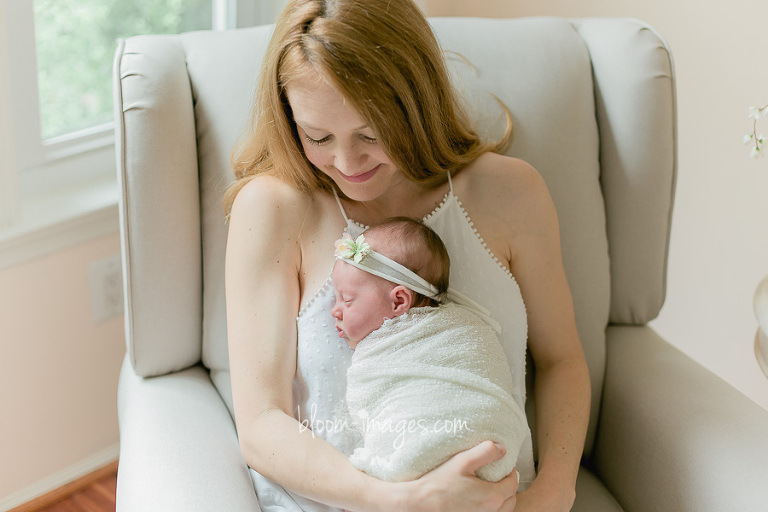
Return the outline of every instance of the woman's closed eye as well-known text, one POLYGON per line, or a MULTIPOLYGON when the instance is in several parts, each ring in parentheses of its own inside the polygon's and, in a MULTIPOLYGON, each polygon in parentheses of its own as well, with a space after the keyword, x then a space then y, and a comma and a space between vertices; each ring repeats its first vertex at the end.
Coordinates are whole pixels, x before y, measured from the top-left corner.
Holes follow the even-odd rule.
MULTIPOLYGON (((319 146, 325 145, 332 139, 332 135, 328 135, 324 137, 319 139, 315 139, 305 134, 305 138, 306 142, 312 145, 319 146)), ((377 144, 378 142, 377 138, 361 134, 360 133, 359 137, 362 141, 371 144, 377 144)))
POLYGON ((310 137, 307 135, 305 135, 305 139, 309 144, 319 146, 323 145, 329 142, 331 138, 331 135, 328 135, 320 139, 314 139, 310 137))

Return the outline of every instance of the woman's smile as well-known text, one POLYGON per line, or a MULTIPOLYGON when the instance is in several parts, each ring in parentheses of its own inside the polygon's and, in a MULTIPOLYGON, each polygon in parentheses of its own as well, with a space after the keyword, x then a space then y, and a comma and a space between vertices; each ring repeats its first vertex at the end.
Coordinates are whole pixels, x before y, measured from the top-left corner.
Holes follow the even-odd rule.
POLYGON ((380 168, 382 164, 378 164, 378 165, 369 171, 360 174, 352 175, 347 175, 340 171, 339 172, 340 176, 344 179, 350 182, 355 183, 362 183, 367 181, 373 177, 377 173, 380 168))

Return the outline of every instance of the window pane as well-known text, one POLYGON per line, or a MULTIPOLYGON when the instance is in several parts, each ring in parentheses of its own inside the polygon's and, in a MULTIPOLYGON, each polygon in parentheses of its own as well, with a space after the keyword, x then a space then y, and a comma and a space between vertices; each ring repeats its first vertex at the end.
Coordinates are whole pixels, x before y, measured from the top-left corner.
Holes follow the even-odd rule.
POLYGON ((112 121, 112 63, 117 39, 142 34, 167 34, 212 28, 212 0, 34 0, 35 26, 42 139, 45 139, 112 121))

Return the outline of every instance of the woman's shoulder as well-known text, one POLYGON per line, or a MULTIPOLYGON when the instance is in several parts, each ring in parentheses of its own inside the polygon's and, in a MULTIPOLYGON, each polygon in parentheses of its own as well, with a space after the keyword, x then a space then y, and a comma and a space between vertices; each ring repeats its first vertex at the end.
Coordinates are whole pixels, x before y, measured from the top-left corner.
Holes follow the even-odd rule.
POLYGON ((235 198, 229 218, 229 241, 238 243, 243 242, 246 250, 260 250, 274 253, 280 250, 289 250, 293 256, 300 252, 303 256, 302 261, 306 258, 312 259, 319 247, 329 246, 333 240, 343 229, 343 220, 332 194, 319 190, 305 192, 278 178, 267 175, 259 175, 244 185, 235 198), (296 251, 297 243, 300 250, 296 251))
POLYGON ((519 262, 523 260, 535 260, 550 252, 559 254, 559 228, 556 210, 544 179, 536 169, 525 161, 488 152, 480 157, 460 173, 454 181, 454 189, 491 251, 508 265, 509 270, 515 273, 519 283, 523 276, 519 262))
POLYGON ((234 199, 230 215, 230 222, 246 219, 252 222, 269 223, 276 227, 281 228, 304 225, 321 214, 321 210, 329 207, 329 201, 333 202, 332 196, 322 191, 304 191, 276 177, 268 175, 258 175, 245 184, 234 199))
POLYGON ((264 244, 273 245, 289 245, 303 238, 303 235, 316 229, 315 222, 324 216, 319 210, 323 201, 319 198, 322 192, 312 193, 305 192, 273 176, 259 175, 243 186, 234 199, 229 218, 229 241, 243 241, 250 247, 257 248, 264 244))
POLYGON ((264 214, 274 209, 284 209, 284 213, 289 213, 286 207, 291 206, 295 208, 297 206, 306 208, 312 201, 311 194, 306 193, 278 178, 273 176, 262 174, 254 177, 241 188, 234 200, 232 209, 233 214, 243 211, 250 213, 260 213, 264 214))
POLYGON ((477 210, 486 211, 490 215, 523 220, 530 217, 538 217, 542 209, 549 209, 551 205, 551 198, 546 184, 541 174, 529 163, 520 159, 490 152, 482 155, 460 172, 455 180, 457 191, 463 201, 477 210))

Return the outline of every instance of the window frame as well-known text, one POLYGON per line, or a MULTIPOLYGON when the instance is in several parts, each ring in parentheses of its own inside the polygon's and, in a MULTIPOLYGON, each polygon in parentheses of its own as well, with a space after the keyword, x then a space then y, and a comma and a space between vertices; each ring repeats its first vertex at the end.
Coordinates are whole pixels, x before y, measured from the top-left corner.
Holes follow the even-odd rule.
MULTIPOLYGON (((117 209, 118 195, 114 132, 114 122, 108 123, 45 140, 41 137, 33 2, 29 0, 1 0, 0 5, 0 139, 0 269, 119 229, 117 209), (77 232, 52 228, 63 225, 76 226, 77 232)), ((255 2, 251 0, 213 0, 212 30, 244 27, 273 22, 286 0, 255 2)))

